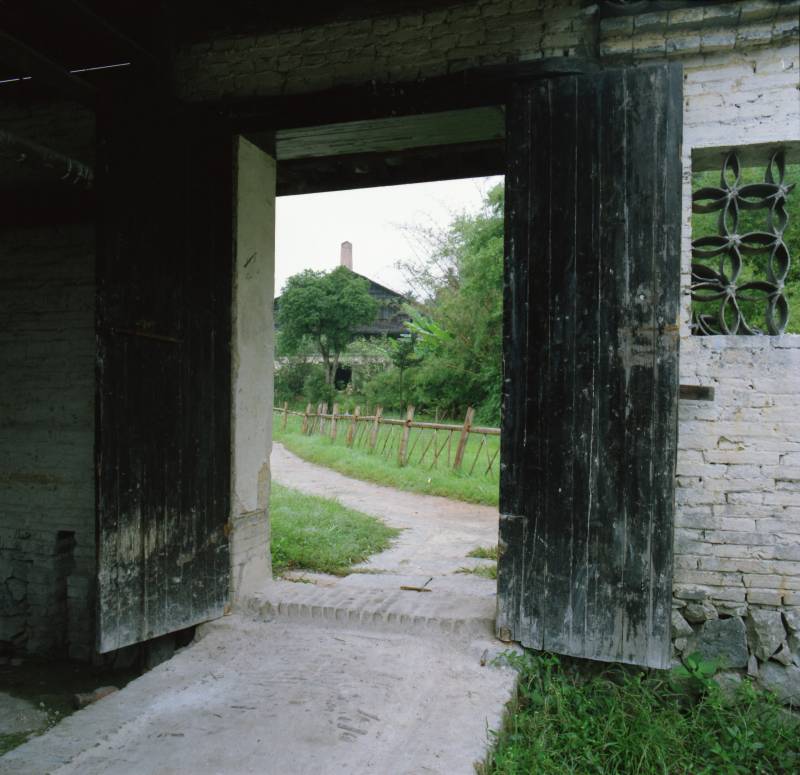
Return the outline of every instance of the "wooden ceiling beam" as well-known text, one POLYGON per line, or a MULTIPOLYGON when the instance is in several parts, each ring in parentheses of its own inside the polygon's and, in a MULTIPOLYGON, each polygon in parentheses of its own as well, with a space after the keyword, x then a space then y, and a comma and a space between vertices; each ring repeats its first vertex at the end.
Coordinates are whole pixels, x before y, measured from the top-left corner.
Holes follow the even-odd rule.
POLYGON ((505 141, 487 141, 440 146, 433 146, 402 151, 318 157, 277 162, 277 192, 278 196, 424 182, 505 174, 505 141))
POLYGON ((162 65, 157 56, 138 42, 124 33, 106 19, 98 14, 84 3, 79 0, 61 0, 67 4, 72 14, 79 20, 111 39, 118 48, 121 56, 129 60, 133 63, 141 65, 152 70, 160 70, 162 65))
POLYGON ((28 76, 53 88, 65 97, 93 107, 97 99, 96 89, 89 83, 71 73, 67 69, 6 32, 0 29, 0 59, 17 71, 20 77, 28 76))

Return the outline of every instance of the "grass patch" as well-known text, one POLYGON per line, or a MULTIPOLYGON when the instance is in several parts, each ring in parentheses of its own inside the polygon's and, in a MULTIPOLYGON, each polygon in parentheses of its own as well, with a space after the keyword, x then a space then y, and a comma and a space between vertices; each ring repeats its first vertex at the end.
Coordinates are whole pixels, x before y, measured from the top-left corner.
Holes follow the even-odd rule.
POLYGON ((468 553, 467 557, 473 558, 486 559, 497 561, 498 559, 498 545, 486 547, 478 547, 468 553))
POLYGON ((271 545, 273 572, 276 576, 290 569, 301 569, 337 575, 347 575, 353 565, 364 561, 372 555, 388 548, 392 540, 401 531, 386 525, 377 518, 346 508, 335 500, 306 494, 273 483, 270 500, 270 513, 272 529, 271 545))
POLYGON ((1 756, 28 741, 27 740, 39 733, 24 732, 26 733, 4 734, 0 734, 0 756, 1 756))
MULTIPOLYGON (((428 462, 418 466, 413 461, 401 469, 394 457, 388 458, 364 449, 348 448, 338 441, 333 444, 329 437, 321 435, 306 436, 291 427, 281 431, 276 423, 274 438, 292 452, 305 460, 328 467, 348 476, 409 491, 442 496, 464 501, 494 506, 498 504, 499 486, 496 478, 475 474, 471 476, 465 471, 458 472, 441 466, 431 470, 428 462)), ((471 462, 468 451, 465 460, 471 462)), ((346 429, 338 435, 345 437, 346 429)))
POLYGON ((495 579, 497 578, 497 567, 495 563, 490 565, 480 565, 472 567, 461 567, 455 572, 476 575, 484 578, 495 579))
POLYGON ((732 698, 726 698, 713 681, 695 672, 680 680, 675 673, 646 673, 618 666, 594 667, 549 655, 507 655, 504 657, 521 671, 518 697, 484 770, 485 775, 564 775, 568 773, 607 775, 647 775, 658 773, 673 775, 780 773, 800 772, 800 722, 781 709, 772 697, 758 691, 745 679, 732 698))

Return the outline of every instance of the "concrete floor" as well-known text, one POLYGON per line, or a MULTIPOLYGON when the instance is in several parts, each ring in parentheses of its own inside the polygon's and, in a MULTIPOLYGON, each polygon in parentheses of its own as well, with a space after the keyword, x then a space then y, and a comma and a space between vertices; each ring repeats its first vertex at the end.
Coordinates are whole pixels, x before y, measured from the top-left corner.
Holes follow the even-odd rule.
POLYGON ((491 661, 507 647, 492 638, 495 582, 456 570, 479 562, 465 558, 470 549, 497 543, 497 510, 403 492, 357 481, 302 461, 276 445, 272 461, 274 478, 285 485, 339 499, 345 505, 371 513, 404 530, 393 547, 365 564, 370 571, 341 579, 313 574, 308 583, 276 582, 244 602, 237 614, 201 627, 196 642, 127 687, 62 721, 57 727, 0 758, 0 774, 155 775, 375 773, 381 775, 474 773, 474 764, 484 758, 515 685, 514 672, 491 661), (431 593, 404 591, 400 586, 426 583, 431 593))
POLYGON ((8 693, 0 691, 0 735, 14 735, 30 733, 34 733, 42 729, 49 721, 48 713, 30 701, 22 698, 15 697, 8 693))
POLYGON ((451 636, 419 636, 277 621, 260 623, 235 615, 203 627, 202 639, 118 692, 69 717, 52 730, 0 758, 0 773, 7 775, 54 773, 61 775, 190 775, 256 773, 375 773, 379 775, 433 773, 452 775, 472 773, 475 762, 486 755, 489 729, 497 728, 515 682, 510 669, 481 664, 484 649, 498 650, 488 641, 455 642, 451 636))

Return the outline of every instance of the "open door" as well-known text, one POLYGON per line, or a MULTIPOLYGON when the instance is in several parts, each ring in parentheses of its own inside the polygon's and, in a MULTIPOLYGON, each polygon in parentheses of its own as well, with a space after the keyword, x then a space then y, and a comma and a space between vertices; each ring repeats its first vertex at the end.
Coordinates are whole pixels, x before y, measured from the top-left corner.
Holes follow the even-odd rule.
POLYGON ((499 636, 533 648, 604 661, 616 661, 663 668, 669 666, 672 581, 674 485, 677 434, 681 200, 682 75, 680 65, 661 65, 548 79, 518 85, 508 111, 504 403, 497 628, 499 636))
POLYGON ((230 494, 230 368, 232 239, 232 139, 227 129, 210 116, 187 116, 174 107, 146 97, 107 107, 99 113, 99 222, 97 268, 97 344, 96 443, 98 544, 98 650, 105 652, 220 616, 229 600, 228 518, 230 494))

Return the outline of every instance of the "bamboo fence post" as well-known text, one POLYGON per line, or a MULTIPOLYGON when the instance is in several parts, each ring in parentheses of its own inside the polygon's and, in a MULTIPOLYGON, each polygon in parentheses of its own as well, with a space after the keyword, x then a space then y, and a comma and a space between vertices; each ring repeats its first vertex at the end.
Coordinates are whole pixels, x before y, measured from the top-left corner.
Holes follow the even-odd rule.
POLYGON ((456 452, 453 467, 454 470, 459 470, 462 464, 465 451, 471 427, 475 412, 472 407, 468 407, 456 452))
POLYGON ((337 433, 337 416, 339 411, 339 407, 337 403, 334 403, 332 409, 332 413, 330 435, 331 441, 335 442, 336 437, 337 433))
POLYGON ((328 409, 328 402, 323 402, 321 407, 320 424, 318 431, 322 436, 325 432, 325 426, 324 424, 326 419, 325 415, 327 415, 328 409))
POLYGON ((312 408, 311 403, 307 403, 305 411, 303 415, 302 427, 301 431, 304 435, 308 435, 309 425, 309 416, 311 412, 312 408))
POLYGON ((382 414, 382 407, 378 405, 375 409, 375 413, 369 441, 369 447, 370 451, 374 451, 377 440, 380 422, 382 414))
POLYGON ((403 429, 398 449, 398 462, 401 467, 405 466, 407 462, 407 453, 408 443, 411 427, 411 423, 413 422, 415 407, 410 404, 407 408, 406 420, 403 429))
POLYGON ((288 403, 286 400, 283 405, 283 413, 282 430, 286 430, 288 418, 288 403))
POLYGON ((350 426, 349 426, 346 438, 346 447, 352 447, 354 439, 357 429, 357 425, 360 414, 360 407, 356 405, 354 412, 350 426))

